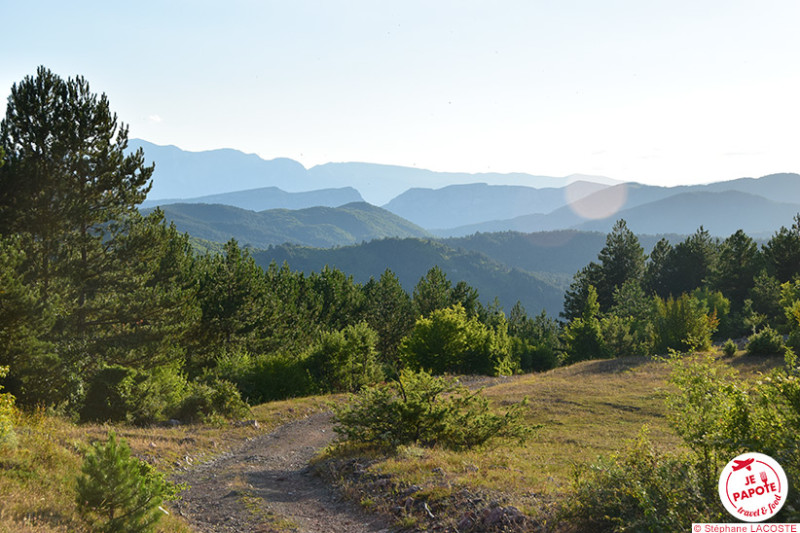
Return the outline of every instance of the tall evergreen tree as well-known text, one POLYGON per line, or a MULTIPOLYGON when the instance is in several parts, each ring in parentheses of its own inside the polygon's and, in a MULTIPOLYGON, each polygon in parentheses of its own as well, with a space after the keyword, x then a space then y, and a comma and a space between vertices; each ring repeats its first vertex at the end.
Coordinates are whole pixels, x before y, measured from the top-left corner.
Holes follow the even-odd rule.
POLYGON ((422 316, 427 316, 435 310, 447 308, 452 303, 452 284, 445 274, 438 266, 434 266, 422 277, 414 288, 412 300, 414 308, 414 312, 417 317, 422 316))
POLYGON ((655 245, 649 256, 649 260, 646 265, 643 282, 643 289, 650 294, 655 294, 661 297, 665 297, 669 296, 669 289, 665 275, 665 269, 668 263, 669 256, 673 249, 672 246, 666 238, 661 238, 655 245))
POLYGON ((783 227, 773 235, 764 247, 764 253, 769 273, 774 276, 782 283, 789 281, 800 274, 800 213, 795 216, 793 225, 789 228, 783 227))
POLYGON ((615 224, 611 231, 607 236, 605 245, 598 255, 600 266, 600 282, 596 287, 601 310, 606 311, 613 305, 613 297, 615 290, 619 289, 628 280, 641 281, 644 271, 646 257, 637 237, 628 227, 625 219, 620 219, 615 224))
POLYGON ((397 277, 392 271, 387 269, 381 276, 378 281, 371 279, 363 288, 366 309, 365 313, 367 322, 379 335, 377 347, 379 353, 385 363, 393 364, 397 363, 397 350, 401 341, 412 329, 415 321, 410 297, 402 287, 397 277))
POLYGON ((41 66, 34 77, 30 75, 12 87, 5 116, 0 125, 0 144, 5 150, 7 163, 0 171, 0 234, 21 233, 29 236, 26 252, 35 276, 44 283, 44 297, 48 297, 52 277, 62 275, 70 278, 78 326, 83 327, 85 306, 98 289, 96 276, 103 270, 97 263, 102 261, 100 243, 108 243, 120 228, 110 222, 119 222, 132 213, 148 192, 153 168, 145 166, 143 151, 125 155, 128 142, 128 127, 118 123, 116 114, 112 113, 106 96, 92 93, 87 81, 81 77, 63 79, 41 66))
POLYGON ((709 283, 712 288, 720 291, 729 299, 736 310, 740 310, 754 285, 754 279, 763 267, 763 259, 756 243, 740 229, 725 240, 721 245, 709 277, 709 283))
POLYGON ((702 287, 707 283, 718 251, 718 244, 711 237, 708 231, 701 226, 695 233, 682 242, 676 245, 668 255, 662 269, 661 278, 666 294, 677 295, 690 292, 697 288, 702 287))

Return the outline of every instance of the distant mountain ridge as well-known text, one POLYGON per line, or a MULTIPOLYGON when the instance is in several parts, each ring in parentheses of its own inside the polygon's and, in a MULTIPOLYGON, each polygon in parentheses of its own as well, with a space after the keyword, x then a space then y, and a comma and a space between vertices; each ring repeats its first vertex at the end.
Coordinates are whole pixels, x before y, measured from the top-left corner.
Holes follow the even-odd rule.
POLYGON ((388 237, 430 237, 429 232, 383 209, 363 202, 336 207, 313 207, 299 210, 275 209, 258 212, 225 205, 213 204, 168 204, 160 207, 167 219, 175 223, 177 230, 206 241, 225 242, 234 237, 240 244, 258 248, 264 248, 285 243, 291 243, 316 247, 331 247, 358 243, 388 237))
POLYGON ((430 230, 440 237, 459 237, 481 232, 518 231, 527 233, 568 229, 608 232, 616 220, 623 217, 635 233, 690 233, 702 225, 715 235, 725 237, 740 228, 755 237, 770 234, 781 226, 790 224, 794 214, 800 212, 800 174, 773 174, 757 179, 745 179, 695 186, 661 187, 638 184, 623 184, 607 187, 548 213, 539 213, 449 228, 430 230), (607 215, 593 219, 584 215, 614 205, 607 215), (764 189, 766 195, 755 195, 752 191, 764 189), (762 189, 755 188, 759 183, 763 184, 762 189))
POLYGON ((537 213, 547 213, 567 204, 570 199, 574 201, 609 187, 608 185, 582 181, 576 181, 565 187, 557 188, 538 188, 480 183, 452 185, 438 189, 420 188, 412 188, 391 200, 384 208, 425 228, 439 228, 459 226, 480 221, 485 221, 537 213))
POLYGON ((290 192, 303 192, 324 189, 354 187, 365 200, 375 205, 384 205, 396 196, 413 187, 443 187, 449 185, 480 182, 498 185, 515 185, 539 188, 565 186, 576 181, 591 181, 606 184, 616 184, 620 181, 600 176, 573 175, 565 177, 536 176, 523 173, 478 173, 438 172, 418 168, 358 162, 323 164, 307 169, 297 161, 285 158, 265 160, 256 155, 230 149, 190 152, 174 146, 161 146, 139 139, 130 139, 129 150, 144 149, 146 162, 156 162, 152 189, 148 197, 150 201, 171 198, 192 198, 271 186, 290 192))
POLYGON ((180 203, 222 204, 254 211, 261 211, 271 209, 301 209, 318 206, 329 207, 338 207, 346 204, 364 201, 356 189, 349 187, 334 189, 322 189, 313 191, 292 193, 284 191, 276 187, 264 187, 262 188, 231 192, 191 198, 182 198, 155 200, 145 200, 141 206, 145 208, 180 203))

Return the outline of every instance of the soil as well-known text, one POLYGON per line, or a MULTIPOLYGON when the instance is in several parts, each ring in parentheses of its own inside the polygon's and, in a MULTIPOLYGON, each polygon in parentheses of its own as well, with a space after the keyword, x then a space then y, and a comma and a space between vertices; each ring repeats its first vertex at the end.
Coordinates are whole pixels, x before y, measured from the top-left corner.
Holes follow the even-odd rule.
MULTIPOLYGON (((193 528, 202 533, 249 533, 388 533, 390 528, 386 518, 364 512, 358 505, 345 499, 309 465, 312 458, 335 438, 330 413, 318 413, 283 425, 272 432, 251 438, 234 450, 205 463, 194 465, 186 471, 172 477, 175 482, 188 484, 190 488, 181 494, 181 499, 171 505, 172 510, 185 518, 193 528)), ((513 378, 506 377, 462 376, 458 380, 472 390, 507 382, 513 378)))
POLYGON ((173 477, 175 482, 190 484, 190 489, 182 493, 182 499, 171 506, 174 511, 185 517, 192 527, 203 533, 241 532, 264 533, 282 532, 315 533, 355 533, 388 532, 388 525, 379 517, 367 515, 356 505, 343 499, 309 467, 309 461, 334 438, 330 413, 318 413, 304 419, 288 423, 269 433, 252 438, 236 450, 227 453, 173 477))

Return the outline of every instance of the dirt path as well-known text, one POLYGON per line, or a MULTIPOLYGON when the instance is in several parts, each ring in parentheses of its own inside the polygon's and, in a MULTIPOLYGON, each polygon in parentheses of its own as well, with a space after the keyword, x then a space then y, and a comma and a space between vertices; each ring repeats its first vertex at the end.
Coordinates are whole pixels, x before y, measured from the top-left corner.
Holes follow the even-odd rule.
POLYGON ((176 477, 175 481, 188 483, 191 488, 182 494, 182 500, 173 505, 173 509, 184 517, 200 532, 242 532, 265 533, 292 531, 300 533, 355 533, 388 532, 387 525, 377 518, 365 514, 354 504, 342 500, 326 482, 313 474, 307 466, 311 458, 334 438, 329 414, 323 413, 283 425, 271 433, 253 438, 237 450, 227 453, 176 477))

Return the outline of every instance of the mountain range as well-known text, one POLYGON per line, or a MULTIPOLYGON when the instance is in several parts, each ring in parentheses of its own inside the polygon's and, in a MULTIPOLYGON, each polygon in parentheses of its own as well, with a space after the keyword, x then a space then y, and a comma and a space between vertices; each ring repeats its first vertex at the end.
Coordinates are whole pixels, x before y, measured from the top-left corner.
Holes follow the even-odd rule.
POLYGON ((561 308, 564 291, 576 271, 596 258, 614 221, 624 217, 647 253, 665 234, 674 244, 702 226, 719 239, 742 229, 754 238, 766 239, 782 226, 789 226, 800 211, 800 174, 780 174, 701 185, 666 187, 616 182, 603 177, 579 176, 553 178, 520 174, 466 174, 434 172, 422 169, 362 163, 331 163, 307 169, 292 159, 265 160, 233 150, 190 152, 134 140, 130 148, 144 147, 146 159, 157 162, 152 187, 144 211, 158 207, 203 250, 218 250, 216 243, 234 238, 250 249, 261 265, 287 261, 292 269, 317 272, 325 265, 336 266, 363 283, 390 268, 409 292, 430 267, 438 264, 454 282, 463 280, 477 288, 485 304, 496 296, 507 311, 519 299, 532 314, 544 309, 556 314, 561 308))
POLYGON ((505 185, 518 185, 538 188, 551 187, 562 187, 576 181, 589 181, 613 185, 620 181, 600 176, 573 175, 561 178, 523 174, 436 172, 418 168, 357 162, 321 164, 307 169, 299 162, 285 158, 265 160, 257 156, 230 149, 224 149, 196 152, 186 151, 174 146, 161 146, 139 139, 130 139, 129 150, 143 149, 146 161, 156 163, 152 188, 148 197, 151 202, 179 198, 192 198, 273 186, 288 192, 303 192, 321 189, 352 187, 358 190, 365 200, 375 205, 382 205, 410 188, 451 185, 478 182, 505 185))
POLYGON ((429 233, 408 221, 378 207, 358 201, 335 208, 321 206, 296 210, 274 209, 257 212, 228 205, 181 203, 159 206, 167 219, 173 222, 178 230, 207 241, 226 242, 232 238, 236 239, 243 245, 255 248, 265 248, 274 244, 290 243, 316 247, 328 247, 345 245, 388 237, 430 237, 429 233))

